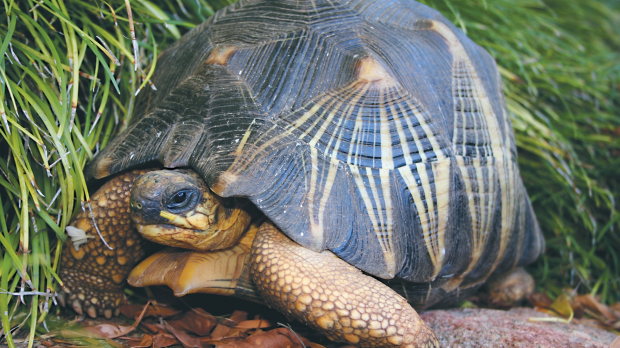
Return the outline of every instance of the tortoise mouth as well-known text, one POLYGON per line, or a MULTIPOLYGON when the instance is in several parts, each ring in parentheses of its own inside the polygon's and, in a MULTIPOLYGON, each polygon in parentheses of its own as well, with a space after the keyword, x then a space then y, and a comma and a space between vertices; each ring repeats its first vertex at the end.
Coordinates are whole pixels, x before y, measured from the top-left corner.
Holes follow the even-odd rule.
POLYGON ((231 239, 226 237, 225 232, 223 235, 218 229, 204 230, 197 230, 184 228, 166 224, 134 224, 135 227, 143 237, 153 242, 164 245, 169 246, 195 250, 215 250, 229 247, 231 243, 231 239))

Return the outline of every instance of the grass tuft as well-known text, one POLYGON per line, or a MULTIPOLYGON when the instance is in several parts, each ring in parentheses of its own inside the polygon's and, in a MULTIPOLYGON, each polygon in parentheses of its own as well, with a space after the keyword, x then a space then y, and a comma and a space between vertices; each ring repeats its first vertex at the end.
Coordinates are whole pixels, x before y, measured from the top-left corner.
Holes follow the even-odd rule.
MULTIPOLYGON (((148 81, 156 64, 156 53, 226 4, 227 0, 120 0, 102 1, 58 0, 24 1, 4 0, 0 18, 0 229, 0 315, 5 343, 14 348, 13 333, 25 327, 29 330, 28 348, 33 346, 33 338, 45 332, 45 319, 60 281, 56 273, 66 226, 73 215, 89 206, 89 192, 81 169, 117 133, 125 128, 132 113, 135 97, 142 88, 153 88, 148 81)), ((617 111, 620 100, 620 7, 615 0, 466 0, 425 0, 421 1, 439 10, 497 59, 518 144, 521 172, 547 240, 547 252, 532 268, 541 290, 557 297, 565 286, 598 295, 607 303, 620 301, 620 216, 616 202, 620 189, 620 116, 617 111)))
POLYGON ((28 347, 32 347, 34 335, 45 332, 45 318, 52 305, 52 296, 61 283, 57 275, 59 255, 66 236, 64 230, 70 219, 80 210, 89 209, 89 194, 82 170, 87 162, 107 143, 111 136, 124 128, 131 113, 134 99, 140 88, 146 86, 155 66, 145 72, 157 51, 157 45, 168 45, 228 2, 215 0, 137 1, 104 1, 50 0, 17 2, 4 0, 0 18, 0 136, 0 186, 0 226, 2 230, 0 237, 0 315, 5 341, 11 347, 15 346, 11 334, 23 327, 30 327, 28 347))

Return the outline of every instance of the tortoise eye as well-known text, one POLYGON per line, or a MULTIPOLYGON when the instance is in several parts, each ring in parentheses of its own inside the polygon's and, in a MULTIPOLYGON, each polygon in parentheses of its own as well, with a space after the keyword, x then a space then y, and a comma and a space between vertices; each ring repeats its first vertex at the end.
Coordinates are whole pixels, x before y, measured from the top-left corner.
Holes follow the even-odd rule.
POLYGON ((179 212, 188 208, 191 208, 192 203, 195 201, 195 194, 190 190, 182 190, 177 192, 168 199, 166 206, 170 211, 179 212))
POLYGON ((187 193, 182 191, 182 192, 177 193, 172 199, 172 202, 175 204, 180 204, 185 202, 187 198, 187 193))

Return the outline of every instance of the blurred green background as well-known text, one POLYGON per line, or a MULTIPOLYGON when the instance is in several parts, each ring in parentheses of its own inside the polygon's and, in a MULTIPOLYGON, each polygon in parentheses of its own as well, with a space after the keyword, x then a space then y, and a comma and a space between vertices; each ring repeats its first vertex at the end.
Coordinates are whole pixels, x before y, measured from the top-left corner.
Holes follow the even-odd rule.
MULTIPOLYGON (((0 203, 0 313, 5 343, 14 346, 10 331, 29 326, 31 339, 43 332, 46 312, 53 309, 50 296, 58 287, 56 262, 65 238, 64 229, 72 216, 87 205, 89 196, 82 170, 91 157, 125 126, 139 88, 152 88, 145 82, 152 70, 151 62, 158 52, 229 2, 221 0, 140 0, 126 1, 28 0, 19 2, 4 0, 0 14, 0 203), (136 40, 132 43, 132 26, 136 40)), ((616 200, 620 193, 620 3, 615 0, 425 0, 421 1, 438 10, 497 58, 518 145, 521 172, 547 241, 547 253, 530 267, 540 290, 555 298, 564 288, 597 295, 605 304, 620 301, 620 218, 616 200)))

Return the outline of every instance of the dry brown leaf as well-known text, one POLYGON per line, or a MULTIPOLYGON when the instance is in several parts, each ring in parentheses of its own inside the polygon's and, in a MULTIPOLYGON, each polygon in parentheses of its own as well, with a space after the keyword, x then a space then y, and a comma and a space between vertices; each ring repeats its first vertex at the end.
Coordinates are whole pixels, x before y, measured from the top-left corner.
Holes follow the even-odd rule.
POLYGON ((173 336, 174 335, 161 333, 154 336, 153 337, 153 343, 155 348, 167 347, 170 346, 180 344, 180 342, 173 336))
POLYGON ((235 328, 248 329, 258 329, 267 328, 273 326, 269 321, 262 319, 255 319, 253 320, 247 320, 239 322, 235 327, 235 328))
POLYGON ((151 335, 145 334, 144 333, 140 340, 136 339, 132 339, 127 341, 128 344, 133 348, 145 348, 152 347, 153 343, 153 339, 151 335))
POLYGON ((237 322, 229 319, 227 318, 218 318, 218 324, 222 324, 226 326, 231 327, 231 328, 236 326, 237 324, 237 322))
POLYGON ((231 328, 225 325, 219 324, 221 325, 217 325, 215 329, 211 332, 211 339, 215 340, 220 339, 227 336, 228 334, 231 330, 231 328))
POLYGON ((180 330, 176 329, 170 325, 164 320, 164 324, 167 330, 179 341, 180 341, 184 348, 201 348, 203 347, 202 343, 199 338, 192 337, 188 334, 180 330))
MULTIPOLYGON (((168 318, 180 313, 181 311, 173 309, 168 306, 160 304, 152 304, 148 309, 145 315, 147 317, 159 317, 168 318)), ((143 310, 143 306, 139 304, 126 304, 121 307, 121 313, 128 318, 134 318, 143 310)))
POLYGON ((129 337, 122 337, 119 339, 125 339, 127 340, 125 345, 133 348, 139 345, 140 345, 141 341, 142 340, 136 337, 131 338, 129 337))
POLYGON ((234 341, 232 342, 227 344, 221 345, 216 345, 217 348, 259 348, 252 344, 244 341, 234 341))
MULTIPOLYGON (((243 337, 247 336, 248 331, 253 330, 251 329, 247 329, 231 328, 231 329, 224 338, 230 338, 243 337)), ((255 334, 257 332, 255 332, 251 334, 255 334)), ((259 328, 257 331, 260 330, 259 328)))
POLYGON ((616 316, 620 318, 620 302, 618 302, 610 306, 610 308, 614 314, 616 316))
POLYGON ((570 302, 572 308, 574 313, 574 318, 579 319, 580 319, 584 318, 585 312, 585 311, 582 305, 573 298, 572 298, 570 302))
POLYGON ((196 334, 200 336, 208 336, 210 333, 217 324, 217 318, 199 308, 186 312, 185 312, 181 318, 177 320, 171 320, 167 323, 176 329, 196 334))
MULTIPOLYGON (((218 337, 209 336, 205 337, 201 337, 200 340, 205 343, 212 345, 221 345, 223 344, 242 340, 248 336, 248 332, 251 329, 240 329, 232 328, 229 332, 224 335, 226 336, 218 337)), ((253 334, 259 333, 263 331, 258 329, 254 332, 250 334, 253 334)))
POLYGON ((229 320, 231 320, 235 322, 234 325, 225 324, 232 327, 243 321, 249 320, 248 319, 248 312, 240 311, 235 309, 228 319, 229 320))
POLYGON ((236 337, 234 337, 224 338, 216 340, 211 339, 208 337, 201 337, 200 339, 203 344, 210 345, 222 345, 236 341, 239 341, 243 339, 236 337))
POLYGON ((544 308, 549 308, 553 302, 546 294, 542 293, 536 293, 528 297, 529 302, 535 307, 544 308))
POLYGON ((171 335, 166 333, 167 334, 159 334, 152 336, 146 334, 140 339, 129 339, 127 342, 129 346, 133 348, 148 347, 152 347, 159 348, 182 344, 178 340, 171 335), (150 343, 148 342, 150 338, 150 343))
POLYGON ((289 347, 293 348, 298 347, 308 346, 311 342, 302 336, 296 334, 288 328, 280 328, 272 330, 253 335, 247 338, 245 342, 252 343, 257 347, 271 347, 278 348, 281 346, 276 344, 280 342, 280 340, 285 344, 281 347, 289 347), (285 342, 288 340, 292 346, 285 342), (272 346, 271 343, 275 343, 272 346), (281 339, 284 337, 285 339, 281 339))
POLYGON ((135 329, 143 317, 150 303, 150 300, 144 307, 142 312, 131 326, 126 326, 114 324, 104 324, 81 328, 76 330, 61 330, 61 335, 66 338, 88 337, 89 338, 104 338, 102 339, 116 338, 125 335, 135 329))
POLYGON ((233 311, 233 312, 229 318, 231 320, 237 323, 248 320, 247 319, 248 313, 244 311, 237 310, 233 311))
POLYGON ((610 348, 620 348, 620 335, 619 337, 615 339, 615 341, 611 344, 610 348))
POLYGON ((603 320, 608 320, 613 321, 620 320, 620 317, 616 317, 615 313, 613 313, 611 309, 605 305, 600 303, 596 298, 589 294, 584 295, 580 295, 575 298, 575 301, 585 308, 583 309, 589 310, 589 314, 595 317, 602 317, 603 320))
POLYGON ((234 342, 223 345, 219 345, 218 348, 302 348, 310 345, 310 341, 301 336, 297 335, 287 328, 280 328, 252 335, 247 338, 243 341, 234 342))
POLYGON ((142 326, 151 332, 155 334, 160 333, 167 333, 167 331, 164 326, 160 324, 143 322, 142 321, 141 326, 142 326))
MULTIPOLYGON (((94 326, 82 328, 84 329, 79 331, 83 333, 83 337, 98 338, 116 338, 127 334, 133 330, 135 326, 126 326, 114 324, 102 324, 94 326)), ((62 333, 63 337, 69 337, 62 333)))

